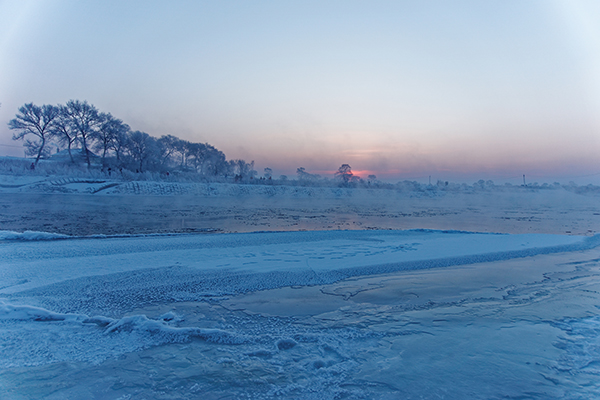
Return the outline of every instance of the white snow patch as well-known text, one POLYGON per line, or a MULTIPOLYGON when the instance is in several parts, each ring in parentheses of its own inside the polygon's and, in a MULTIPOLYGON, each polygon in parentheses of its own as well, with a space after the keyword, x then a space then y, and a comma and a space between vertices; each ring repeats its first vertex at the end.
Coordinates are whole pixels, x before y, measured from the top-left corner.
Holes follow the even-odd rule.
POLYGON ((47 321, 82 321, 88 317, 84 315, 74 314, 65 314, 57 313, 38 307, 23 305, 13 305, 0 301, 0 320, 47 321))
MULTIPOLYGON (((116 357, 124 353, 134 351, 166 343, 183 343, 195 338, 206 342, 233 345, 255 342, 257 339, 219 329, 195 327, 181 327, 173 326, 177 321, 165 321, 163 316, 158 319, 151 319, 144 315, 132 315, 117 319, 101 316, 90 317, 83 314, 57 313, 43 308, 24 305, 16 305, 0 301, 0 344, 0 368, 30 365, 41 365, 50 362, 73 360, 91 362, 97 364, 111 357, 116 357), (42 344, 47 350, 40 355, 38 349, 42 344), (71 349, 65 352, 65 348, 71 349)), ((167 317, 171 317, 173 313, 168 313, 167 317)))
POLYGON ((12 231, 0 231, 0 240, 12 240, 33 241, 54 240, 71 238, 71 236, 62 234, 34 231, 26 231, 21 233, 12 231))

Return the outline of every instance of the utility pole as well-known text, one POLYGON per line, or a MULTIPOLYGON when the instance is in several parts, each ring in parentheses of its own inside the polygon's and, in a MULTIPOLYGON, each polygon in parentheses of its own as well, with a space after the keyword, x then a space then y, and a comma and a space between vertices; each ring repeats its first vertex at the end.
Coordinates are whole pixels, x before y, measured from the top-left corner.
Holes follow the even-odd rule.
POLYGON ((526 185, 525 174, 523 174, 523 175, 523 186, 528 186, 526 185))

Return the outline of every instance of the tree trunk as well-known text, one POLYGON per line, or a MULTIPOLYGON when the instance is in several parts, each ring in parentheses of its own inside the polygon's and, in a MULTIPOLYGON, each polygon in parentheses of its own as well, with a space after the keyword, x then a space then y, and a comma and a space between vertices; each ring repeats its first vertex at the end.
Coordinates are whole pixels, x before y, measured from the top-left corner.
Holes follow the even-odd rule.
POLYGON ((105 147, 103 152, 102 159, 102 166, 105 166, 105 158, 107 151, 106 147, 105 147))
POLYGON ((35 162, 36 167, 38 163, 42 153, 45 143, 45 137, 42 137, 42 142, 39 149, 38 154, 35 161, 35 162))
POLYGON ((72 155, 71 151, 71 147, 72 141, 69 140, 68 143, 68 151, 71 161, 72 164, 75 164, 75 161, 72 155))
POLYGON ((83 149, 85 152, 86 161, 89 169, 91 168, 91 164, 89 154, 89 150, 88 150, 86 142, 85 137, 83 137, 82 140, 83 149))

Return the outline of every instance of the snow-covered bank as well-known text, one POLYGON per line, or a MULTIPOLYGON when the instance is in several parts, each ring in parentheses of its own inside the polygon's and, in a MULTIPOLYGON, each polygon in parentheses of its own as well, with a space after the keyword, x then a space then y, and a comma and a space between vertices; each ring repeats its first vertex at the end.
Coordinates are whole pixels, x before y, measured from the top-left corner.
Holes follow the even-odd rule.
POLYGON ((438 197, 450 193, 469 193, 502 192, 520 193, 566 191, 583 195, 600 196, 600 186, 552 183, 521 185, 496 185, 491 181, 485 182, 481 180, 470 185, 442 182, 435 185, 409 181, 399 182, 395 184, 378 184, 353 187, 339 187, 335 181, 319 184, 315 182, 295 181, 268 181, 257 179, 251 183, 239 184, 224 178, 220 181, 189 181, 166 175, 146 176, 142 174, 130 174, 125 177, 114 171, 110 176, 107 172, 91 171, 73 174, 12 174, 0 173, 0 193, 60 193, 83 194, 126 194, 159 196, 188 195, 209 197, 220 196, 261 196, 306 197, 333 197, 364 196, 368 193, 377 196, 387 196, 389 192, 399 192, 416 197, 438 197))

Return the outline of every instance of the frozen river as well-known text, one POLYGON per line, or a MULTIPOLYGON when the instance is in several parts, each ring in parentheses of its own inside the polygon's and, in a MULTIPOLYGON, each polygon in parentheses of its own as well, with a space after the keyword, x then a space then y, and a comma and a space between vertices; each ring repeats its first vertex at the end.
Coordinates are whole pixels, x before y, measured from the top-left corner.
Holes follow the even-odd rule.
POLYGON ((71 183, 66 179, 46 179, 33 185, 18 186, 19 182, 6 182, 3 186, 0 174, 0 229, 17 231, 32 230, 77 235, 108 234, 234 232, 317 230, 414 229, 458 230, 501 233, 541 233, 587 235, 600 231, 599 196, 578 194, 561 189, 537 189, 516 187, 477 191, 449 191, 431 190, 411 191, 246 185, 169 183, 165 182, 129 182, 71 183))
POLYGON ((499 189, 476 192, 405 192, 378 190, 141 182, 84 182, 78 179, 1 178, 0 192, 0 399, 237 399, 241 398, 322 399, 583 399, 600 398, 600 246, 600 209, 596 195, 581 195, 562 190, 499 189))
POLYGON ((592 398, 600 395, 600 312, 599 237, 529 234, 480 234, 421 230, 417 231, 344 231, 200 235, 161 235, 108 238, 66 238, 54 235, 2 233, 0 244, 0 389, 9 399, 97 398, 101 399, 188 398, 432 398, 592 398))

